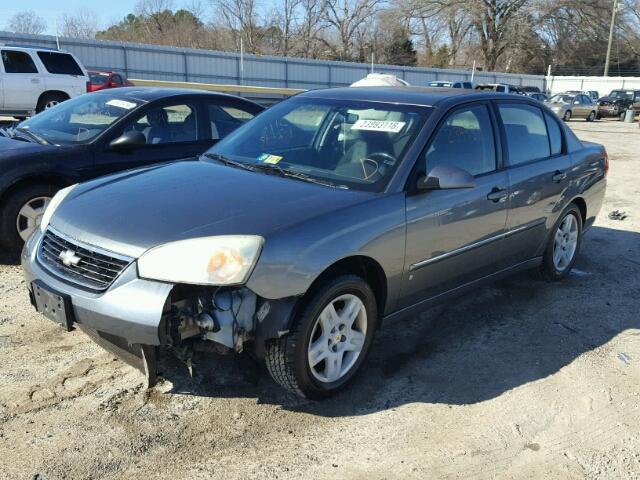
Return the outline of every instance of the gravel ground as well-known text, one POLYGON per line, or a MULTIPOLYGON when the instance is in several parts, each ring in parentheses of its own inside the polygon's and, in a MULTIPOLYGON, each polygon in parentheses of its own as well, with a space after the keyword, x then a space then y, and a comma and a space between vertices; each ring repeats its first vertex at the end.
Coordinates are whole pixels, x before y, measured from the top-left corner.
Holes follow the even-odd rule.
POLYGON ((640 131, 637 125, 601 121, 591 124, 575 120, 571 125, 581 138, 606 144, 611 160, 607 198, 594 228, 586 235, 574 274, 561 284, 545 284, 524 273, 402 323, 386 324, 378 334, 368 366, 351 389, 323 403, 300 401, 273 385, 266 372, 246 358, 208 356, 199 359, 191 378, 177 361, 165 364, 166 380, 147 392, 138 373, 89 341, 80 331, 66 333, 31 310, 19 268, 6 257, 0 265, 0 479, 60 479, 179 478, 183 479, 310 478, 389 479, 459 478, 640 479, 640 217, 640 131), (608 220, 608 212, 623 209, 630 216, 623 221, 608 220))

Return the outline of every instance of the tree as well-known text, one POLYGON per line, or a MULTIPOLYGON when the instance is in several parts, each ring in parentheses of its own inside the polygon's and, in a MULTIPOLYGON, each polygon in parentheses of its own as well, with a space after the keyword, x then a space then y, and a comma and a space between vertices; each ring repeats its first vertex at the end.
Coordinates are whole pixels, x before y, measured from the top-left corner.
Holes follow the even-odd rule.
POLYGON ((33 11, 27 11, 14 14, 7 24, 7 30, 13 32, 23 34, 42 34, 46 29, 46 22, 33 11))
POLYGON ((260 30, 258 13, 256 0, 213 0, 214 5, 221 17, 224 25, 231 33, 236 50, 240 50, 241 39, 243 40, 245 49, 253 53, 260 53, 260 30))
POLYGON ((395 29, 392 35, 391 42, 385 46, 385 59, 387 63, 395 65, 414 66, 417 64, 417 53, 411 40, 406 30, 402 29, 395 29))
POLYGON ((97 16, 93 10, 83 8, 78 10, 73 14, 64 13, 62 17, 61 26, 61 33, 63 37, 91 39, 95 37, 99 29, 97 16))

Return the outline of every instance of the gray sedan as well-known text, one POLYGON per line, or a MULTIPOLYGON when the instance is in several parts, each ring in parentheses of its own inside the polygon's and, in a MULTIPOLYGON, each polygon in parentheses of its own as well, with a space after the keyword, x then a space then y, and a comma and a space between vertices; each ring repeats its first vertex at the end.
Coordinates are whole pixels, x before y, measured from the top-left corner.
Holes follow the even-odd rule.
POLYGON ((26 244, 21 259, 34 308, 68 330, 77 327, 145 372, 150 385, 155 379, 157 355, 170 349, 211 348, 233 352, 248 351, 265 363, 274 380, 291 392, 309 398, 322 398, 345 387, 362 367, 382 321, 412 316, 432 305, 518 271, 532 269, 551 282, 567 277, 577 257, 584 232, 592 225, 603 201, 608 163, 603 146, 582 143, 546 107, 528 97, 407 87, 343 89, 306 92, 272 107, 211 148, 198 162, 179 162, 125 172, 61 190, 51 202, 39 228, 26 244))
POLYGON ((594 121, 597 117, 597 105, 593 102, 589 96, 582 94, 572 94, 565 93, 555 95, 545 102, 548 107, 561 118, 565 121, 569 121, 573 118, 582 118, 589 122, 594 121))

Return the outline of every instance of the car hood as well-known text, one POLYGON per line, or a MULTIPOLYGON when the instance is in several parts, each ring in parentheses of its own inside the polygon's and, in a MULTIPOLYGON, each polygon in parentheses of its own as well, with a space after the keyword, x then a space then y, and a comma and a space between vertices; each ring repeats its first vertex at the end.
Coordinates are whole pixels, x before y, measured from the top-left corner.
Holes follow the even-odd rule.
POLYGON ((623 102, 626 100, 624 99, 614 97, 606 96, 598 99, 598 102, 607 101, 605 102, 618 103, 623 102))
POLYGON ((166 243, 184 239, 218 235, 243 234, 261 235, 266 238, 269 234, 323 214, 368 200, 377 194, 328 187, 265 173, 249 171, 202 161, 174 163, 122 173, 80 185, 59 206, 51 222, 54 228, 65 235, 84 243, 136 258, 150 248, 166 243))
POLYGON ((0 135, 0 161, 7 160, 34 154, 38 154, 58 149, 58 147, 51 145, 43 145, 26 141, 18 140, 6 137, 0 135))

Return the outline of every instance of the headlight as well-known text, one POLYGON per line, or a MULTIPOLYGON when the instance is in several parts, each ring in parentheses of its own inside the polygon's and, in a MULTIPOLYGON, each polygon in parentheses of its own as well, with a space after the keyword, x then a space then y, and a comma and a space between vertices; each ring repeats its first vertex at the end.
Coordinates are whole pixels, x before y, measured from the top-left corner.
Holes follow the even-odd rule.
POLYGON ((74 184, 61 190, 56 193, 47 207, 41 219, 40 228, 43 233, 48 226, 53 215, 59 206, 69 194, 78 184, 74 184))
POLYGON ((206 285, 237 285, 245 283, 259 256, 263 242, 262 237, 254 236, 213 236, 179 241, 170 243, 153 248, 144 253, 138 260, 138 272, 140 277, 149 279, 179 283, 206 285))

